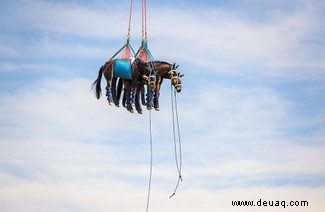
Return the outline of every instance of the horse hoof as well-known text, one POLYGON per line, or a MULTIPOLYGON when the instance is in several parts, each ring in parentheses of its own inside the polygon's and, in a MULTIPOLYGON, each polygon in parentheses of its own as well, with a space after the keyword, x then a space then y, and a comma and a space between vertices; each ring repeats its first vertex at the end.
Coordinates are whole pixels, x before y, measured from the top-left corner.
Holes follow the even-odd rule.
POLYGON ((158 107, 154 109, 157 111, 160 111, 160 108, 158 107))
POLYGON ((139 110, 136 111, 140 114, 143 114, 143 112, 139 110))
POLYGON ((113 103, 111 102, 107 103, 110 105, 108 106, 113 106, 113 103))
POLYGON ((127 111, 129 111, 130 113, 134 113, 134 109, 132 107, 128 107, 127 109, 126 107, 127 111))
POLYGON ((115 104, 116 107, 120 107, 119 104, 115 104))
POLYGON ((135 103, 132 102, 131 105, 133 107, 135 107, 135 103))

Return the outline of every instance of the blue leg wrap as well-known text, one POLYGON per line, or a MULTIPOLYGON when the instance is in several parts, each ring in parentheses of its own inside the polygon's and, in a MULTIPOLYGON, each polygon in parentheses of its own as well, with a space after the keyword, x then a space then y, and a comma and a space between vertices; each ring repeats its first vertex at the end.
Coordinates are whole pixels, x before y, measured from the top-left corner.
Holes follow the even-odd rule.
POLYGON ((126 107, 126 93, 124 88, 124 90, 122 99, 122 103, 123 107, 126 107))
POLYGON ((130 102, 133 106, 135 103, 136 88, 135 87, 131 89, 130 102))
POLYGON ((126 106, 127 110, 131 112, 132 114, 133 112, 133 108, 130 101, 130 93, 126 93, 125 95, 126 99, 126 106))
POLYGON ((115 105, 118 106, 119 104, 117 100, 116 93, 116 87, 113 86, 111 89, 112 94, 112 98, 115 105))
POLYGON ((140 102, 140 98, 139 100, 140 96, 141 95, 138 96, 137 94, 135 100, 135 105, 136 109, 139 114, 142 114, 142 108, 140 102))
POLYGON ((106 91, 106 94, 104 95, 108 96, 109 95, 108 88, 109 87, 105 87, 106 91))
POLYGON ((152 109, 153 105, 153 97, 151 89, 148 87, 147 92, 147 100, 146 98, 147 102, 147 109, 150 110, 152 109))
POLYGON ((145 94, 145 90, 144 85, 141 89, 141 99, 142 105, 146 106, 144 105, 146 105, 145 94))
POLYGON ((111 87, 106 87, 106 93, 107 99, 109 103, 113 102, 112 93, 111 87))
POLYGON ((159 101, 160 91, 159 93, 158 91, 154 93, 154 101, 153 99, 154 103, 154 108, 159 108, 159 101))

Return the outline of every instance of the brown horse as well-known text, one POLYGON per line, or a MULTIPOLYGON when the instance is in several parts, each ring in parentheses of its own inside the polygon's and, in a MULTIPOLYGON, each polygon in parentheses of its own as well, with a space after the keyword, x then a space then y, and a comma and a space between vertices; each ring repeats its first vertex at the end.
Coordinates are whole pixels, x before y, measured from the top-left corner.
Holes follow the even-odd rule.
POLYGON ((177 71, 177 69, 179 65, 173 64, 168 63, 163 61, 157 61, 153 62, 154 69, 156 72, 157 76, 156 87, 154 91, 153 101, 154 103, 154 108, 158 111, 160 110, 159 105, 159 101, 160 91, 163 80, 164 79, 170 79, 172 84, 178 93, 181 92, 182 88, 182 83, 181 85, 182 78, 184 75, 177 71))
MULTIPOLYGON (((172 84, 176 90, 177 92, 181 92, 182 88, 181 80, 184 75, 179 73, 177 70, 178 66, 178 65, 165 62, 161 61, 155 61, 152 63, 156 74, 156 82, 155 87, 152 92, 153 96, 153 107, 158 111, 160 110, 159 105, 159 100, 161 85, 163 81, 163 79, 170 79, 172 84)), ((151 105, 150 98, 151 93, 147 94, 147 103, 144 96, 144 89, 142 86, 141 90, 137 88, 136 102, 135 104, 137 112, 141 114, 142 112, 141 104, 139 103, 140 99, 140 90, 142 95, 141 101, 142 100, 142 105, 147 105, 147 109, 151 109, 151 105)), ((117 100, 119 103, 120 94, 121 96, 122 87, 120 82, 120 80, 118 84, 117 96, 117 100)), ((122 101, 124 106, 125 104, 125 96, 122 101)), ((149 91, 149 89, 146 90, 149 91)))
MULTIPOLYGON (((152 68, 151 64, 143 61, 137 58, 133 63, 133 61, 129 61, 131 65, 131 72, 128 77, 119 76, 114 76, 115 71, 114 70, 116 60, 112 60, 108 61, 100 68, 97 79, 93 82, 92 87, 96 87, 95 92, 96 98, 99 99, 101 95, 101 80, 103 73, 107 83, 106 90, 106 94, 109 105, 113 105, 113 101, 116 106, 118 106, 118 102, 116 96, 116 81, 117 77, 120 77, 122 80, 125 88, 126 98, 126 105, 127 110, 133 113, 133 107, 135 104, 135 93, 136 87, 139 87, 143 85, 145 79, 149 79, 152 74, 152 68)), ((115 70, 118 71, 120 70, 115 70)))

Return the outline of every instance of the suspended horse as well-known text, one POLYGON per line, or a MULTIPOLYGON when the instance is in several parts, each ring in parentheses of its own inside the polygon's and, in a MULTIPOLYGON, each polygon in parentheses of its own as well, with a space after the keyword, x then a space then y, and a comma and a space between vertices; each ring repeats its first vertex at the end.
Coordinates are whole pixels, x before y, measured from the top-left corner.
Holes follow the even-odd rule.
POLYGON ((121 60, 117 59, 108 61, 100 68, 97 79, 93 82, 92 87, 95 88, 95 94, 97 99, 99 99, 101 95, 101 80, 103 73, 107 83, 106 90, 106 94, 109 105, 113 105, 113 103, 118 107, 118 101, 116 97, 116 81, 118 77, 122 79, 125 88, 126 104, 126 109, 132 113, 134 113, 133 106, 135 106, 135 95, 136 87, 141 87, 145 79, 150 79, 153 72, 151 64, 143 61, 137 58, 132 60, 121 60))
POLYGON ((157 75, 157 79, 153 97, 154 108, 158 111, 160 110, 159 103, 159 99, 161 86, 163 81, 163 79, 170 79, 172 84, 178 93, 181 92, 182 88, 182 78, 184 75, 177 71, 177 69, 179 65, 173 64, 168 63, 163 61, 155 61, 153 62, 154 70, 155 70, 157 75))
MULTIPOLYGON (((159 104, 159 100, 161 85, 163 81, 163 79, 170 79, 172 84, 177 92, 181 92, 182 88, 182 78, 184 75, 177 71, 178 65, 176 67, 176 63, 172 64, 162 61, 155 61, 152 63, 156 74, 156 81, 154 89, 152 90, 151 91, 153 95, 153 101, 152 103, 154 108, 158 111, 160 110, 159 104)), ((142 110, 140 102, 140 92, 141 94, 142 105, 146 105, 147 109, 151 109, 151 103, 147 100, 151 98, 146 98, 144 97, 149 95, 148 94, 149 89, 147 89, 147 93, 145 96, 145 91, 144 87, 141 87, 141 90, 138 86, 135 100, 136 100, 135 106, 138 113, 142 114, 142 110)), ((117 87, 117 101, 119 102, 122 90, 122 84, 120 80, 117 87)), ((126 100, 125 96, 123 96, 122 104, 125 106, 126 100)))

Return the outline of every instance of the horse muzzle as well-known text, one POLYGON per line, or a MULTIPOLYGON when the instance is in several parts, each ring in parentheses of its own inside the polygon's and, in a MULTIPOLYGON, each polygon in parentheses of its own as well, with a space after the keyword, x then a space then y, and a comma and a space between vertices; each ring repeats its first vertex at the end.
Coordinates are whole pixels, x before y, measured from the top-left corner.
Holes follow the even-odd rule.
POLYGON ((175 90, 176 88, 177 93, 180 93, 182 89, 182 86, 180 84, 176 84, 178 85, 175 85, 175 90))

